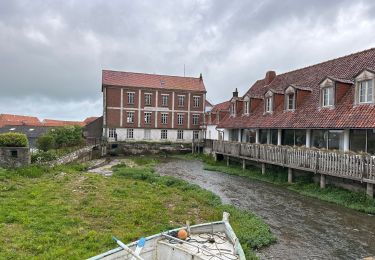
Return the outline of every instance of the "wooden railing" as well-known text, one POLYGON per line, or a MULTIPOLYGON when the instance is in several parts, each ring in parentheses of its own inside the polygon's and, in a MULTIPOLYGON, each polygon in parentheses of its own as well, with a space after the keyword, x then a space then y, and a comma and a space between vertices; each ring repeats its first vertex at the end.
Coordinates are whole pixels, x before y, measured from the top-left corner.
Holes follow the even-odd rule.
POLYGON ((336 151, 323 150, 300 147, 281 146, 245 143, 222 141, 213 141, 213 152, 220 154, 227 155, 244 159, 250 160, 292 168, 345 178, 368 182, 375 183, 375 156, 364 154, 347 153, 336 151))

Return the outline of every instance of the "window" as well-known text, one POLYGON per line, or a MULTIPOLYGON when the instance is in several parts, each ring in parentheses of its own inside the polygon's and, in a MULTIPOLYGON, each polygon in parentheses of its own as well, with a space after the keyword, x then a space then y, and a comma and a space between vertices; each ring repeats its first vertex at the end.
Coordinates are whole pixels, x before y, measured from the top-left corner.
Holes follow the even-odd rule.
POLYGON ((145 105, 147 106, 151 106, 152 100, 152 94, 150 93, 145 93, 145 97, 144 95, 145 99, 145 105))
POLYGON ((333 87, 322 88, 322 106, 325 107, 329 106, 333 106, 334 100, 334 91, 333 87))
POLYGON ((183 125, 184 115, 185 114, 178 114, 177 117, 177 124, 179 125, 183 125))
POLYGON ((115 138, 117 134, 116 133, 116 129, 114 128, 110 128, 109 131, 109 138, 115 138))
POLYGON ((198 125, 199 123, 199 115, 198 114, 194 114, 193 117, 192 124, 194 125, 198 125))
POLYGON ((134 137, 134 129, 127 129, 127 136, 126 134, 127 138, 128 139, 133 139, 134 137))
POLYGON ((18 158, 18 151, 16 150, 12 150, 11 153, 11 157, 14 158, 18 158))
POLYGON ((152 112, 145 112, 144 115, 144 120, 145 124, 151 124, 151 118, 152 112))
POLYGON ((184 105, 185 95, 179 95, 178 98, 178 106, 180 107, 184 107, 184 105))
POLYGON ((356 152, 366 152, 371 154, 375 154, 375 129, 359 130, 360 129, 356 130, 350 130, 350 150, 356 152))
POLYGON ((182 130, 178 130, 177 133, 177 139, 179 140, 183 140, 184 139, 183 134, 184 131, 182 130))
POLYGON ((272 105, 272 97, 267 97, 266 100, 266 112, 272 112, 272 108, 273 110, 272 105))
POLYGON ((128 104, 134 104, 134 99, 135 93, 133 92, 127 92, 128 102, 128 104))
POLYGON ((231 105, 230 112, 232 115, 235 115, 235 103, 232 103, 231 105))
POLYGON ((168 113, 162 113, 161 116, 161 123, 163 124, 167 124, 168 122, 168 113))
POLYGON ((306 145, 306 130, 298 129, 297 130, 291 129, 284 129, 286 130, 282 130, 282 145, 295 146, 302 146, 306 145))
POLYGON ((245 114, 249 114, 249 106, 250 102, 249 101, 245 101, 244 104, 244 112, 245 114))
POLYGON ((146 140, 150 140, 151 138, 151 130, 149 129, 144 129, 144 139, 146 140))
POLYGON ((262 144, 267 144, 267 137, 268 133, 267 129, 260 129, 259 132, 259 142, 262 144))
POLYGON ((286 109, 289 110, 294 110, 295 108, 295 94, 293 93, 289 93, 291 94, 287 94, 286 99, 287 99, 286 102, 287 100, 287 105, 286 109))
POLYGON ((162 94, 162 106, 168 106, 168 101, 169 95, 167 94, 162 94))
POLYGON ((343 149, 344 137, 343 130, 313 130, 312 133, 312 146, 318 148, 332 149, 341 150, 343 149))
POLYGON ((168 130, 161 130, 161 139, 167 139, 168 137, 168 130))
POLYGON ((359 103, 372 103, 373 101, 373 84, 372 80, 369 80, 365 81, 361 81, 359 84, 359 103))
POLYGON ((195 140, 199 139, 199 131, 198 130, 194 130, 193 133, 193 139, 195 140))
POLYGON ((200 97, 199 96, 195 96, 193 97, 194 107, 199 107, 200 105, 200 97))
POLYGON ((134 123, 134 111, 130 111, 128 112, 127 113, 127 123, 134 123))

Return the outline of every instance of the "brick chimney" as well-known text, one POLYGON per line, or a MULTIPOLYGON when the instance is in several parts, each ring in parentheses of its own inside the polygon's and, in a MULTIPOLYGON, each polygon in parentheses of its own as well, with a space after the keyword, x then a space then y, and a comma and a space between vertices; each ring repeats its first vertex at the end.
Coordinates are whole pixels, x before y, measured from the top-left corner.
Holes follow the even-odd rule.
POLYGON ((237 99, 238 95, 238 92, 237 87, 233 93, 233 97, 236 97, 237 99))
POLYGON ((276 72, 274 71, 269 71, 266 73, 265 80, 265 84, 267 85, 271 83, 274 79, 276 76, 276 72))

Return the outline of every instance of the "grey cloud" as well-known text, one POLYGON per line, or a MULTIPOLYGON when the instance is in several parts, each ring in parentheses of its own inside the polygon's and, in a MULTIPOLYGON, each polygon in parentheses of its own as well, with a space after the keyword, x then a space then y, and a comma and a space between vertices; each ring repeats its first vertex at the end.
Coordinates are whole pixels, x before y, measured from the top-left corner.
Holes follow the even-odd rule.
POLYGON ((243 94, 255 80, 263 77, 267 70, 274 69, 279 73, 374 46, 375 42, 372 37, 375 20, 372 14, 375 7, 373 1, 323 1, 291 0, 237 1, 191 0, 179 1, 72 1, 20 1, 0 1, 0 103, 0 113, 25 113, 24 107, 35 107, 32 112, 43 117, 48 117, 79 119, 101 111, 101 69, 105 68, 141 72, 183 75, 183 67, 185 63, 187 75, 197 76, 203 72, 209 98, 215 103, 229 98, 232 90, 237 86, 243 94), (18 109, 6 104, 19 103, 18 109), (43 105, 38 110, 42 98, 43 105))

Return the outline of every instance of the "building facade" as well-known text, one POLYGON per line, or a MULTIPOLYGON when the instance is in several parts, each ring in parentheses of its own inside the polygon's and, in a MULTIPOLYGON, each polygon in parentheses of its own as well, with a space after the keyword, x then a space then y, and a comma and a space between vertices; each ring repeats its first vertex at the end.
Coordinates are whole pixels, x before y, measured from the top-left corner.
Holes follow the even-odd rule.
POLYGON ((211 110, 206 112, 205 117, 205 137, 206 139, 215 140, 224 140, 224 133, 225 129, 223 129, 217 128, 218 124, 228 116, 230 103, 229 101, 225 101, 225 102, 220 103, 213 106, 211 110))
POLYGON ((204 84, 202 76, 196 78, 137 73, 103 70, 102 75, 103 109, 103 135, 109 142, 128 141, 155 141, 166 142, 170 141, 177 142, 191 142, 193 138, 196 139, 201 135, 201 126, 205 109, 206 90, 204 84))
POLYGON ((230 102, 230 115, 217 126, 225 129, 224 140, 279 145, 313 147, 321 149, 361 152, 375 154, 375 48, 364 51, 324 62, 278 75, 273 71, 267 72, 265 78, 257 81, 253 84, 246 94, 240 97, 235 92, 230 102))

